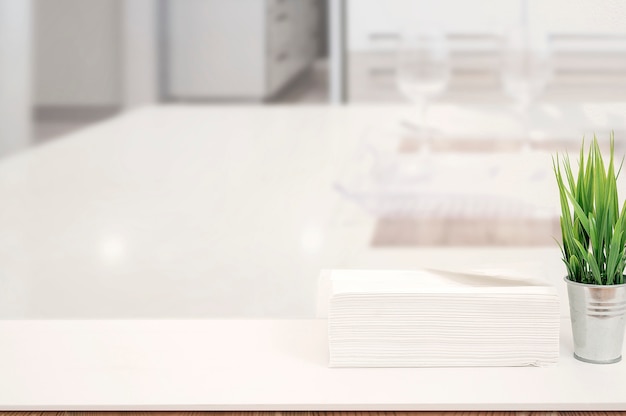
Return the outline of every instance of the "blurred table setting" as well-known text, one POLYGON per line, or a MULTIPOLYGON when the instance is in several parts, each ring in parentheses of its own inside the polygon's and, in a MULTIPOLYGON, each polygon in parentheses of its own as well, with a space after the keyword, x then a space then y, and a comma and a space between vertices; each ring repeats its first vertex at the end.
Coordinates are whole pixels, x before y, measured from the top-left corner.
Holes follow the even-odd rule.
POLYGON ((513 109, 503 105, 477 105, 444 103, 431 105, 426 116, 428 133, 417 132, 410 123, 411 108, 399 109, 397 119, 364 128, 353 153, 335 187, 344 196, 378 219, 378 227, 372 242, 376 245, 523 245, 552 244, 559 238, 559 202, 553 172, 553 158, 559 155, 576 155, 585 137, 589 140, 596 134, 607 151, 610 135, 614 132, 617 156, 624 153, 626 141, 625 105, 620 103, 592 103, 574 104, 540 103, 529 109, 528 126, 522 126, 513 109))
POLYGON ((251 316, 312 316, 315 279, 322 267, 412 267, 419 264, 427 248, 514 246, 518 257, 520 246, 558 251, 557 194, 552 172, 552 154, 570 145, 577 149, 583 136, 610 127, 615 129, 617 149, 624 144, 624 123, 616 123, 619 106, 591 104, 564 106, 538 113, 538 121, 548 120, 555 129, 547 138, 559 138, 566 146, 523 149, 513 123, 503 107, 492 110, 464 105, 432 104, 426 113, 431 125, 441 127, 426 151, 402 123, 413 107, 372 105, 284 107, 178 105, 147 107, 6 158, 0 164, 0 197, 5 201, 0 212, 0 259, 3 263, 1 315, 6 317, 251 316), (487 137, 477 151, 468 145, 487 137), (457 151, 453 139, 469 144, 457 151), (490 144, 519 143, 499 148, 490 144))

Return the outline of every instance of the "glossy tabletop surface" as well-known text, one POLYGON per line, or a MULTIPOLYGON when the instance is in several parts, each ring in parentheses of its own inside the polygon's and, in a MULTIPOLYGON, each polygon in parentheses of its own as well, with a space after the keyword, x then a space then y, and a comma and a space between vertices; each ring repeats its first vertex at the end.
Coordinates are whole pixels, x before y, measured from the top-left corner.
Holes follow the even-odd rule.
MULTIPOLYGON (((554 242, 535 248, 496 247, 456 251, 452 263, 447 249, 418 246, 394 247, 374 244, 377 219, 340 195, 332 186, 350 162, 359 139, 371 125, 394 125, 409 111, 403 107, 208 107, 169 106, 140 109, 0 161, 0 317, 39 319, 284 318, 313 318, 316 314, 317 277, 321 268, 409 268, 425 266, 488 267, 509 266, 532 273, 563 274, 554 242), (551 253, 538 260, 536 250, 551 253)), ((436 120, 443 127, 452 116, 476 129, 484 125, 490 114, 478 118, 454 116, 444 108, 436 120)), ((536 165, 551 167, 550 152, 535 151, 519 154, 536 165)), ((535 191, 554 197, 552 180, 544 180, 535 191)), ((548 107, 543 117, 561 114, 548 107)), ((589 132, 589 126, 580 125, 579 133, 589 132)))

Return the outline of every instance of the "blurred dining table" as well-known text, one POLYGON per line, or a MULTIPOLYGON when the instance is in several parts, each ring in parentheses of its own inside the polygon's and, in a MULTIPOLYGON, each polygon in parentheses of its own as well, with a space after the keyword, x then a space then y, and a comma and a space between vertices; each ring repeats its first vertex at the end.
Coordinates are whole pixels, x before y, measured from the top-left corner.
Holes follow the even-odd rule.
MULTIPOLYGON (((419 267, 428 249, 452 247, 487 247, 491 250, 552 250, 558 260, 558 198, 551 174, 553 153, 566 148, 579 149, 582 137, 598 133, 605 144, 609 128, 614 130, 618 149, 626 142, 626 122, 618 104, 597 103, 581 105, 549 105, 534 109, 533 147, 523 150, 514 118, 500 108, 461 108, 448 105, 432 106, 427 116, 434 132, 426 170, 450 173, 443 161, 476 160, 451 180, 431 174, 430 191, 440 189, 438 197, 446 199, 446 188, 477 171, 494 163, 513 179, 536 166, 541 172, 512 190, 528 200, 545 202, 539 214, 489 217, 476 212, 461 215, 435 207, 416 215, 379 215, 359 199, 339 193, 337 185, 360 160, 358 151, 369 131, 379 129, 397 132, 394 140, 374 149, 374 153, 424 156, 412 132, 403 123, 413 110, 406 106, 226 106, 176 105, 145 107, 2 159, 0 163, 0 318, 53 318, 314 317, 317 279, 320 269, 342 267, 419 267), (516 164, 518 171, 507 170, 508 160, 516 164), (462 141, 459 149, 447 144, 462 141), (477 150, 470 145, 485 140, 477 150), (500 146, 508 141, 516 146, 500 146)), ((501 253, 494 261, 511 257, 501 253)), ((473 187, 464 185, 467 197, 473 187)))

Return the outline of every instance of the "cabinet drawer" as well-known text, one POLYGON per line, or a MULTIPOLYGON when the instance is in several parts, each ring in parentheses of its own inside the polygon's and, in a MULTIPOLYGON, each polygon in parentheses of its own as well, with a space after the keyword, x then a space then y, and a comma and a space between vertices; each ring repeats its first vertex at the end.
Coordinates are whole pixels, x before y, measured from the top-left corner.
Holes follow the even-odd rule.
POLYGON ((347 50, 352 51, 372 51, 390 49, 395 49, 401 32, 402 28, 415 24, 416 16, 419 16, 421 3, 413 0, 348 0, 346 8, 347 14, 347 50))
POLYGON ((291 43, 294 30, 292 18, 288 9, 280 13, 268 16, 267 17, 267 50, 269 54, 268 56, 274 55, 275 56, 287 47, 291 43))
MULTIPOLYGON (((396 54, 392 52, 354 52, 349 54, 348 65, 348 96, 350 101, 371 101, 396 102, 407 101, 398 89, 396 78, 396 54)), ((462 61, 452 61, 450 78, 446 90, 437 98, 444 99, 472 99, 481 101, 486 100, 500 99, 503 95, 501 85, 499 72, 495 69, 467 65, 462 61)))

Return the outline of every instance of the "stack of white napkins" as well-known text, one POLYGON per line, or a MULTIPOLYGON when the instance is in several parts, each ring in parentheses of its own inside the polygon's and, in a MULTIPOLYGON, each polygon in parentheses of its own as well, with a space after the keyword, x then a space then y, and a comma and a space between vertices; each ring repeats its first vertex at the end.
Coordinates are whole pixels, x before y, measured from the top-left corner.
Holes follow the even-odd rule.
POLYGON ((330 300, 328 314, 330 361, 330 367, 429 367, 452 366, 547 366, 556 364, 559 356, 559 332, 560 318, 558 297, 554 288, 540 281, 510 277, 500 274, 465 273, 429 270, 403 271, 363 270, 326 270, 323 277, 329 282, 330 300))

